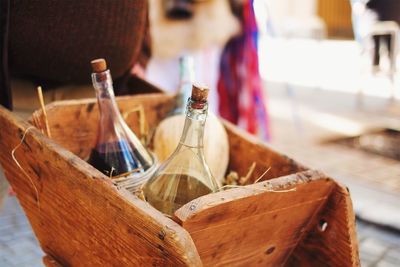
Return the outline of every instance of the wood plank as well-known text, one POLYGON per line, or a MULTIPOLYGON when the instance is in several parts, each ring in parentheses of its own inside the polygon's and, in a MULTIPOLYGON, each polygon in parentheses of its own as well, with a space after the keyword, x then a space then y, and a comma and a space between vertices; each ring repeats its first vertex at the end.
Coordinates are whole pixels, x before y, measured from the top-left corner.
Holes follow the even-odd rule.
POLYGON ((187 265, 200 266, 201 262, 192 240, 188 233, 177 224, 164 216, 144 202, 125 191, 120 191, 112 185, 110 180, 81 159, 44 136, 35 128, 28 131, 25 140, 15 154, 20 164, 32 180, 23 175, 11 158, 11 152, 19 143, 23 134, 30 125, 19 119, 15 119, 11 113, 0 106, 0 124, 3 128, 0 132, 0 162, 10 183, 13 187, 39 241, 43 250, 48 254, 55 256, 60 263, 67 266, 134 266, 153 265, 180 266, 187 265))
MULTIPOLYGON (((59 144, 73 153, 84 159, 88 157, 91 149, 95 144, 97 133, 99 114, 96 99, 86 99, 82 100, 74 100, 54 102, 46 106, 50 128, 52 133, 52 139, 59 144)), ((148 122, 149 131, 153 131, 156 126, 159 122, 173 107, 172 96, 163 94, 153 94, 149 95, 138 95, 134 97, 125 96, 116 98, 118 106, 122 114, 131 110, 139 106, 143 106, 147 124, 148 122)), ((140 136, 139 125, 139 116, 137 112, 133 112, 127 117, 126 122, 137 135, 140 136)), ((45 129, 41 119, 42 113, 40 109, 33 114, 31 122, 39 129, 45 129)))
MULTIPOLYGON (((263 266, 327 266, 358 266, 358 251, 350 197, 332 180, 322 173, 310 170, 291 159, 275 151, 265 144, 229 123, 224 122, 229 137, 230 149, 230 169, 244 176, 253 162, 257 164, 250 181, 255 181, 266 169, 271 168, 264 178, 267 181, 202 197, 189 203, 177 211, 175 219, 183 228, 164 216, 144 202, 125 191, 116 189, 109 179, 82 160, 89 154, 96 135, 98 112, 95 99, 59 102, 46 106, 54 140, 47 139, 35 129, 29 131, 23 145, 18 149, 16 156, 31 178, 32 182, 18 169, 10 157, 11 149, 17 145, 29 124, 15 118, 0 107, 0 124, 5 130, 0 131, 0 151, 0 164, 4 166, 6 175, 16 191, 22 205, 45 252, 53 256, 63 265, 116 265, 121 266, 154 265, 179 266, 184 265, 199 266, 203 263, 208 266, 238 265, 263 266), (331 236, 321 236, 317 227, 322 217, 334 221, 331 236), (326 248, 319 243, 322 239, 333 246, 326 248), (296 188, 295 192, 273 192, 292 188, 296 188), (338 254, 342 258, 329 261, 338 254), (32 181, 39 193, 38 200, 32 181), (315 258, 314 253, 321 253, 315 258)), ((121 97, 117 99, 120 109, 124 112, 143 104, 150 128, 154 128, 172 107, 172 96, 154 94, 150 96, 121 97)), ((132 115, 126 121, 138 133, 138 115, 132 115)), ((39 111, 33 117, 41 116, 39 111)), ((35 120, 37 127, 41 121, 35 120)))
POLYGON ((308 169, 308 168, 296 162, 292 159, 279 153, 263 142, 254 136, 238 128, 232 124, 224 120, 224 124, 228 134, 230 147, 230 160, 228 169, 235 171, 241 176, 245 176, 248 172, 251 165, 255 162, 257 167, 249 180, 250 184, 257 180, 267 169, 270 169, 263 179, 266 180, 300 172, 308 169))
POLYGON ((44 265, 47 267, 64 267, 59 263, 52 257, 48 255, 45 255, 42 260, 43 260, 44 265))
MULTIPOLYGON (((94 145, 95 141, 98 122, 98 108, 95 99, 87 99, 85 100, 78 100, 55 102, 46 106, 50 126, 53 140, 80 157, 84 159, 88 157, 90 150, 94 145)), ((240 129, 228 122, 223 120, 223 122, 228 134, 230 149, 230 161, 228 169, 238 172, 240 176, 245 176, 254 161, 258 165, 249 181, 251 183, 255 181, 266 169, 270 168, 270 170, 265 176, 265 180, 295 173, 308 169, 291 159, 277 152, 253 136, 240 129)), ((117 102, 122 114, 140 105, 144 107, 147 121, 151 132, 173 107, 173 96, 162 94, 153 94, 149 95, 140 95, 133 97, 118 97, 117 102)), ((133 113, 126 121, 133 131, 139 135, 138 120, 138 113, 133 113)), ((41 122, 41 116, 42 112, 39 109, 33 116, 33 124, 40 129, 45 129, 41 122)))
POLYGON ((202 197, 187 204, 175 213, 176 219, 191 235, 205 266, 241 266, 245 264, 266 265, 276 266, 283 265, 296 245, 302 238, 312 219, 326 202, 335 182, 322 173, 314 171, 306 171, 297 174, 270 180, 241 188, 233 189, 202 197), (281 191, 293 189, 296 191, 281 191))
POLYGON ((358 251, 358 246, 355 223, 355 218, 349 193, 346 188, 336 184, 336 185, 330 196, 328 201, 324 207, 315 218, 311 228, 308 230, 304 239, 294 251, 287 263, 286 266, 319 266, 323 267, 346 266, 360 266, 358 251), (326 229, 323 228, 325 222, 326 229))

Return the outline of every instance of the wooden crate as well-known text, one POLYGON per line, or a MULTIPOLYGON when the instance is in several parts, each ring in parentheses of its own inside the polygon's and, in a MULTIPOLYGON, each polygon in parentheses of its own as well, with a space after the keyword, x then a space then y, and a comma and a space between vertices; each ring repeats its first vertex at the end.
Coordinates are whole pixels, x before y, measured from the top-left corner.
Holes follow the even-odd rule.
MULTIPOLYGON (((230 169, 244 176, 253 162, 257 164, 252 180, 260 176, 267 168, 271 168, 262 182, 201 197, 187 204, 177 211, 175 220, 169 219, 146 203, 122 189, 117 188, 110 179, 84 161, 94 143, 98 120, 98 111, 95 99, 77 101, 67 101, 50 104, 46 107, 53 138, 49 140, 40 130, 40 122, 35 126, 14 116, 0 106, 0 162, 10 183, 13 187, 46 256, 43 260, 47 266, 254 266, 359 266, 358 248, 355 227, 355 219, 348 190, 321 172, 309 169, 276 152, 266 145, 232 125, 225 122, 230 144, 230 169), (12 158, 12 150, 18 146, 25 133, 25 139, 15 152, 15 157, 25 173, 20 169, 12 158)), ((122 113, 139 105, 143 105, 150 129, 154 128, 172 107, 172 97, 161 94, 117 98, 122 113)), ((137 115, 128 116, 127 122, 137 132, 137 115)))

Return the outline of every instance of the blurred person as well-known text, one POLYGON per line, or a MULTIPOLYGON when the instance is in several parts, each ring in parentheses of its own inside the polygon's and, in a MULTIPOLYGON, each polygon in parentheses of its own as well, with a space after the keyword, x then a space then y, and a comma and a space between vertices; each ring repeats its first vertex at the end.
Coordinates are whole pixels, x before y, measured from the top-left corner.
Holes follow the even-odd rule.
POLYGON ((270 140, 269 122, 263 86, 259 70, 258 51, 258 28, 254 11, 254 0, 247 0, 243 1, 233 1, 233 6, 234 14, 238 17, 241 24, 241 29, 240 33, 232 38, 224 48, 220 64, 220 74, 218 82, 219 104, 219 110, 222 117, 256 135, 264 140, 270 140))
POLYGON ((356 41, 360 44, 364 51, 366 49, 369 38, 369 33, 372 26, 377 20, 377 14, 373 11, 367 8, 366 4, 369 0, 351 0, 352 15, 352 19, 353 29, 356 41))
MULTIPOLYGON (((400 24, 400 0, 369 0, 366 5, 367 8, 376 12, 379 21, 385 22, 387 24, 395 23, 400 24)), ((393 47, 394 42, 392 35, 388 34, 384 34, 374 33, 372 37, 374 41, 374 51, 373 64, 376 71, 379 67, 380 59, 380 45, 382 40, 388 52, 389 58, 392 58, 396 47, 393 47)), ((381 25, 379 26, 383 27, 386 25, 381 25)))
POLYGON ((194 65, 195 81, 201 83, 208 85, 210 89, 209 102, 209 107, 214 113, 218 113, 218 100, 217 85, 219 70, 220 55, 224 46, 231 37, 239 32, 240 28, 239 22, 234 16, 230 7, 231 0, 149 0, 150 12, 149 16, 150 20, 150 28, 152 43, 152 56, 146 74, 146 78, 153 83, 171 93, 175 93, 179 86, 179 57, 186 55, 190 55, 194 60, 194 65))

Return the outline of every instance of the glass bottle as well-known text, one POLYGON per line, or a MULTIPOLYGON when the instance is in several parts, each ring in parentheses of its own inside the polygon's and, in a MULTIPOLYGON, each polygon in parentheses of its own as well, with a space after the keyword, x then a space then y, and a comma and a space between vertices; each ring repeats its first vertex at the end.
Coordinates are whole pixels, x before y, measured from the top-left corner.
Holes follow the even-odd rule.
POLYGON ((185 110, 187 105, 187 102, 190 97, 192 89, 192 85, 194 80, 194 66, 193 57, 189 56, 183 56, 179 58, 180 78, 179 87, 178 92, 176 96, 176 105, 171 115, 181 114, 185 114, 185 110))
POLYGON ((152 206, 164 213, 172 216, 175 211, 185 204, 198 197, 214 192, 218 191, 218 184, 212 175, 204 157, 203 146, 203 140, 204 128, 207 116, 208 106, 207 101, 208 89, 199 87, 193 85, 192 94, 187 104, 186 114, 186 118, 182 135, 179 143, 176 149, 168 159, 160 166, 155 175, 146 182, 143 188, 143 192, 146 199, 152 206))
POLYGON ((93 70, 92 76, 92 80, 96 93, 100 114, 97 139, 95 147, 92 150, 88 162, 96 168, 108 176, 122 176, 126 175, 131 178, 136 178, 138 183, 143 180, 144 174, 154 166, 154 160, 151 154, 145 148, 136 136, 127 125, 123 119, 116 104, 113 88, 111 75, 104 59, 98 59, 91 62, 93 70))
MULTIPOLYGON (((155 153, 159 161, 164 161, 170 157, 179 143, 186 118, 185 112, 188 100, 191 96, 193 83, 195 74, 194 69, 194 58, 188 54, 179 58, 180 74, 180 81, 177 94, 175 98, 175 108, 169 113, 167 117, 160 122, 155 132, 153 145, 155 153)), ((228 166, 229 156, 229 146, 228 137, 224 127, 216 115, 209 111, 207 115, 207 119, 204 132, 204 154, 212 174, 221 185, 224 181, 225 175, 228 166), (214 149, 218 146, 218 150, 214 149)))

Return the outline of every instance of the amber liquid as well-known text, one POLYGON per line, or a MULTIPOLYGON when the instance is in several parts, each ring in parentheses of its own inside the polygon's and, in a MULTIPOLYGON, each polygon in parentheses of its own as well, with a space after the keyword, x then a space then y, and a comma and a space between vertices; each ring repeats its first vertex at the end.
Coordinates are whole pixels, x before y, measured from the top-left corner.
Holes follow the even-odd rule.
POLYGON ((155 208, 164 213, 172 216, 175 211, 188 202, 201 196, 212 193, 211 189, 199 180, 191 176, 179 174, 164 174, 166 175, 159 176, 155 182, 147 185, 143 189, 146 197, 146 201, 150 203, 155 208))

